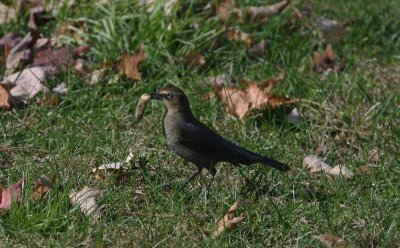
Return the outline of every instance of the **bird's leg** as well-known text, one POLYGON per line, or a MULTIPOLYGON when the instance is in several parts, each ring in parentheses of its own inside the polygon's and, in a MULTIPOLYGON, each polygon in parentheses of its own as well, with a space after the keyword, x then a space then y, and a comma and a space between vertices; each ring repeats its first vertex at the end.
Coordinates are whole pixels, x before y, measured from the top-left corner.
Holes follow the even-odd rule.
POLYGON ((190 182, 192 180, 199 174, 201 173, 203 168, 198 167, 196 172, 186 181, 186 184, 190 182))
POLYGON ((242 166, 241 168, 240 164, 235 163, 234 165, 238 167, 238 170, 242 177, 244 177, 247 183, 249 184, 253 184, 253 183, 247 176, 243 174, 242 170, 242 166))
POLYGON ((216 170, 212 165, 209 170, 210 174, 211 172, 212 177, 207 187, 207 191, 211 188, 212 184, 214 181, 216 173, 216 170))

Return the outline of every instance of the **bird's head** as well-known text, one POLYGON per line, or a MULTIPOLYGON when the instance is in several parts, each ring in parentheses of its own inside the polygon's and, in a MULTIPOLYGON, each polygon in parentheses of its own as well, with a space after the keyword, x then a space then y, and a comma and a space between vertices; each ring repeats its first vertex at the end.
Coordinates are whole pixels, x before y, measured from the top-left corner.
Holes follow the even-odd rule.
POLYGON ((169 111, 187 111, 191 112, 190 109, 189 101, 188 101, 187 97, 183 91, 177 87, 173 85, 170 86, 162 88, 155 92, 150 94, 151 98, 152 99, 161 100, 165 106, 168 110, 169 111))

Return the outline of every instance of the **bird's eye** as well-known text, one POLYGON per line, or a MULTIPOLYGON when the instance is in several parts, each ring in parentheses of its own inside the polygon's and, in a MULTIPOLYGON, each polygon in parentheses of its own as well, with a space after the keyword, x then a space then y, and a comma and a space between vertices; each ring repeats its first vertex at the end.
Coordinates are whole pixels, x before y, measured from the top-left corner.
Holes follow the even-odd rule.
POLYGON ((170 99, 174 96, 170 93, 167 93, 166 95, 167 99, 170 99))

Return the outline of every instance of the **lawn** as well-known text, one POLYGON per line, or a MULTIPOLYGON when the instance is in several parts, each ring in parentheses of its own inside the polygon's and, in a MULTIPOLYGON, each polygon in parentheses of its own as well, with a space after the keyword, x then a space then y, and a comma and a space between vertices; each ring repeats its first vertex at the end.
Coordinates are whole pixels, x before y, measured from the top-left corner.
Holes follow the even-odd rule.
MULTIPOLYGON (((0 185, 6 188, 23 177, 25 182, 21 200, 0 216, 0 247, 15 247, 324 247, 315 235, 332 234, 357 247, 398 247, 400 243, 400 158, 400 8, 397 0, 371 1, 293 1, 282 11, 264 21, 250 20, 233 13, 226 19, 222 18, 223 1, 179 1, 167 14, 162 0, 149 10, 135 1, 77 1, 69 7, 66 0, 52 15, 54 19, 38 28, 43 37, 57 38, 58 43, 72 47, 91 46, 85 55, 86 73, 76 73, 72 67, 60 71, 44 82, 50 89, 65 81, 69 93, 54 104, 42 104, 43 92, 39 94, 28 103, 9 110, 0 110, 0 185), (227 163, 220 163, 212 188, 206 189, 211 177, 206 171, 186 186, 182 186, 196 168, 168 150, 162 131, 161 121, 164 109, 160 102, 151 100, 140 123, 134 116, 136 105, 142 94, 151 92, 172 83, 184 90, 190 101, 194 115, 205 124, 231 141, 257 153, 272 157, 289 165, 292 170, 284 173, 257 164, 240 169, 227 163), (211 96, 213 91, 210 79, 222 74, 236 84, 241 78, 258 83, 277 76, 282 69, 286 74, 271 91, 275 94, 297 100, 289 106, 254 112, 242 120, 229 114, 220 98, 211 96), (98 218, 81 212, 80 207, 70 203, 69 195, 72 190, 80 191, 86 185, 100 190, 98 218), (118 72, 113 68, 125 52, 133 53, 144 43, 145 57, 139 68, 141 79, 134 81, 118 72), (316 155, 330 165, 344 165, 354 172, 353 178, 309 172, 302 164, 306 155, 316 155), (217 222, 235 201, 241 202, 235 216, 244 215, 244 220, 235 228, 213 238, 217 222), (133 157, 122 179, 110 173, 100 180, 92 170, 103 164, 124 161, 131 151, 133 157), (329 43, 334 50, 337 60, 326 68, 318 67, 312 59, 316 51, 322 53, 329 43), (51 190, 38 200, 33 200, 31 196, 36 180, 44 174, 51 180, 51 190), (206 63, 189 65, 187 55, 195 52, 202 55, 206 63), (226 29, 247 33, 250 38, 242 40, 227 37, 226 29), (286 115, 295 107, 301 113, 301 120, 294 125, 286 115), (89 84, 92 71, 102 69, 106 71, 97 82, 89 84), (265 41, 265 49, 255 56, 249 47, 265 41), (72 34, 59 31, 68 22, 78 30, 72 34)), ((12 31, 25 35, 28 31, 29 13, 21 11, 19 17, 1 24, 0 37, 12 31)), ((251 6, 264 6, 277 1, 244 0, 236 2, 236 9, 245 10, 251 6)), ((0 78, 7 73, 4 63, 1 59, 0 78)))

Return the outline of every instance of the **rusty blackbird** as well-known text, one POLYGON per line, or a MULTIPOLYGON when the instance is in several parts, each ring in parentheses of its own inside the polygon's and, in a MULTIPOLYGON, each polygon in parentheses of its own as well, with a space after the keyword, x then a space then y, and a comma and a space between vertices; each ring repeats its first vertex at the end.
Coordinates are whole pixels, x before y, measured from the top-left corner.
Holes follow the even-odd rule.
POLYGON ((198 175, 204 168, 211 172, 213 179, 216 173, 215 164, 224 161, 239 166, 240 164, 247 165, 258 163, 270 166, 281 171, 286 171, 290 169, 288 165, 282 163, 267 157, 262 156, 240 147, 228 141, 197 120, 192 113, 188 99, 184 92, 175 86, 168 86, 150 94, 151 99, 161 100, 165 106, 165 112, 163 117, 162 126, 163 132, 169 149, 186 160, 196 165, 197 169, 195 173, 187 180, 190 181, 198 175))

